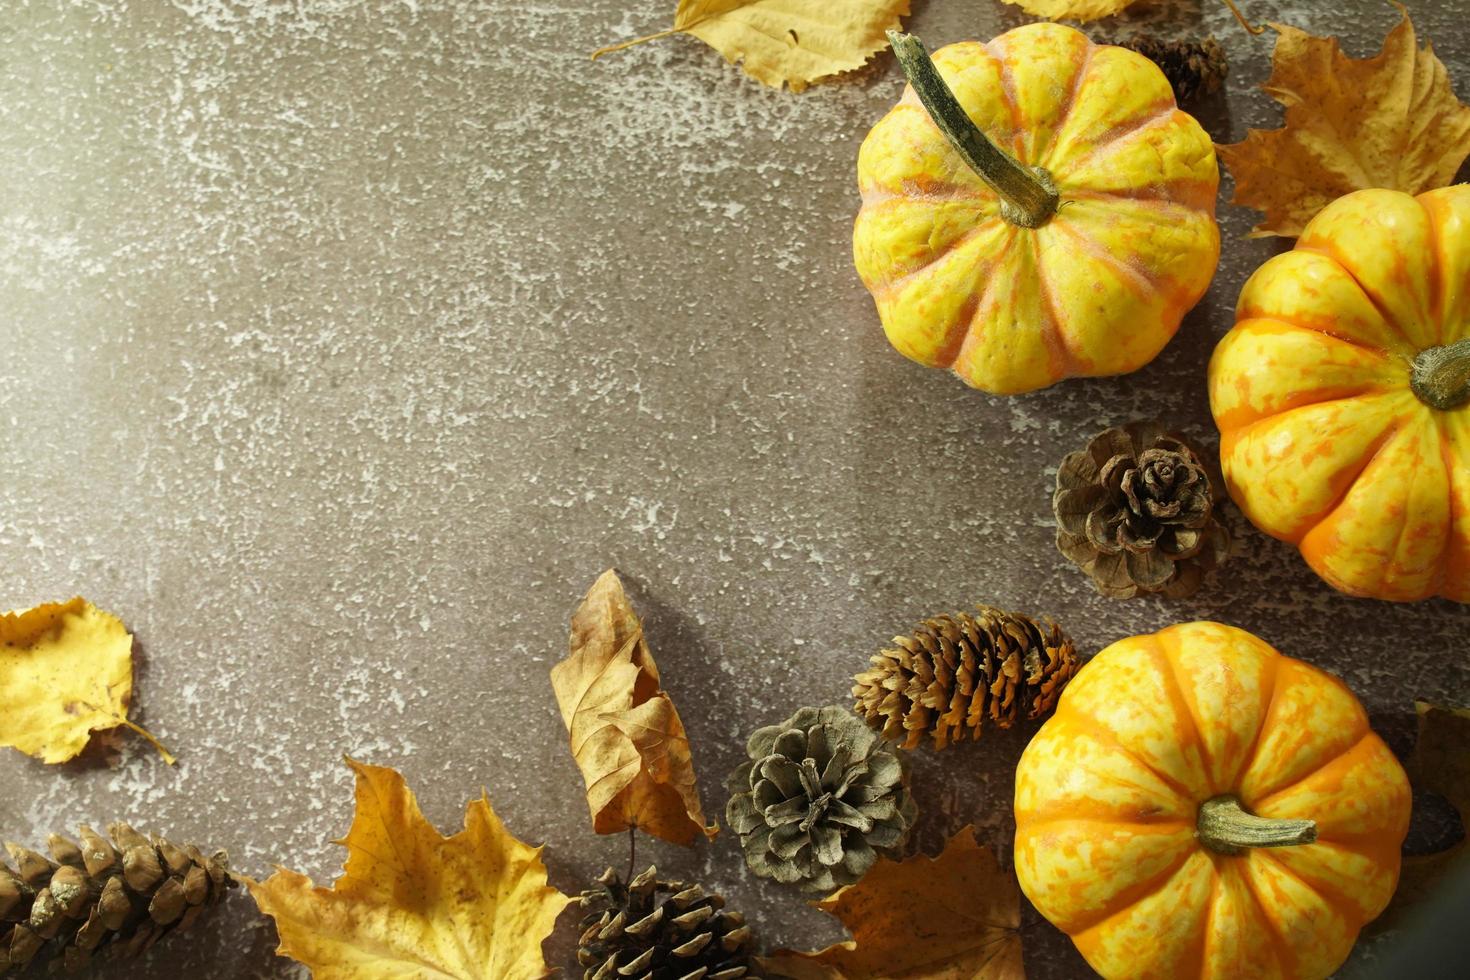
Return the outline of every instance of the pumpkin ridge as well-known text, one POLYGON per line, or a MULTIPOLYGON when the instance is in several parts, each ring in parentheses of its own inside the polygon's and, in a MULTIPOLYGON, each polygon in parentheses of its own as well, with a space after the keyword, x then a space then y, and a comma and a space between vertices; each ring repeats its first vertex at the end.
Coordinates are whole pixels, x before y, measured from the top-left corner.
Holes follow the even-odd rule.
MULTIPOLYGON (((1212 950, 1212 928, 1222 890, 1222 881, 1219 862, 1215 861, 1215 866, 1212 872, 1211 892, 1204 906, 1204 913, 1201 918, 1202 926, 1200 943, 1201 949, 1200 965, 1197 974, 1201 978, 1209 976, 1210 955, 1212 950)), ((1212 854, 1212 860, 1216 857, 1212 854)))
POLYGON ((1043 260, 1038 235, 1032 235, 1029 244, 1033 253, 1033 263, 1040 300, 1047 315, 1037 329, 1041 332, 1043 343, 1053 363, 1051 367, 1054 373, 1085 373, 1090 371, 1090 365, 1072 350, 1057 307, 1052 284, 1047 265, 1043 260))
POLYGON ((1133 761, 1175 793, 1182 802, 1194 808, 1198 803, 1197 794, 1168 774, 1161 771, 1132 748, 1125 744, 1116 732, 1086 711, 1072 706, 1067 712, 1079 721, 1086 723, 1088 735, 1106 744, 1133 761))
MULTIPOLYGON (((970 244, 984 231, 991 230, 989 226, 994 222, 1004 223, 997 214, 985 216, 973 227, 944 249, 936 252, 933 257, 920 266, 897 277, 878 284, 877 288, 883 290, 885 299, 891 299, 895 293, 915 278, 928 273, 945 260, 951 258, 956 252, 970 244)), ((983 263, 976 262, 977 267, 983 263)))
MULTIPOLYGON (((1199 754, 1201 766, 1209 796, 1217 795, 1226 788, 1214 784, 1214 762, 1195 706, 1178 674, 1177 657, 1180 646, 1171 634, 1167 639, 1161 632, 1148 636, 1148 649, 1161 662, 1160 671, 1165 683, 1163 687, 1175 707, 1176 714, 1182 709, 1182 716, 1189 721, 1193 743, 1199 754)), ((1204 800, 1190 797, 1197 807, 1204 800)))
MULTIPOLYGON (((1364 915, 1361 910, 1361 903, 1344 893, 1335 885, 1291 867, 1280 859, 1280 855, 1260 852, 1259 857, 1273 862, 1280 872, 1294 879, 1322 897, 1339 912, 1355 931, 1359 930, 1376 916, 1364 915)), ((1325 841, 1320 841, 1324 846, 1362 856, 1361 852, 1325 841)))
POLYGON ((1340 258, 1335 248, 1311 242, 1304 245, 1299 242, 1295 249, 1324 257, 1336 264, 1348 279, 1355 284, 1386 325, 1405 342, 1407 348, 1417 350, 1422 349, 1411 337, 1399 320, 1385 305, 1381 297, 1377 296, 1357 277, 1349 266, 1340 258))
MULTIPOLYGON (((1232 780, 1231 791, 1239 796, 1239 785, 1245 775, 1253 768, 1262 739, 1272 719, 1281 687, 1281 665, 1284 658, 1279 656, 1268 658, 1266 662, 1271 673, 1270 693, 1261 712, 1255 735, 1250 745, 1243 754, 1240 768, 1232 780)), ((1255 812, 1249 801, 1242 800, 1243 805, 1255 812)))
MULTIPOLYGON (((981 276, 977 270, 976 277, 979 288, 971 289, 955 318, 956 324, 962 327, 957 342, 949 337, 934 361, 936 365, 952 370, 972 344, 972 337, 975 343, 979 342, 975 325, 976 318, 999 277, 991 276, 988 281, 980 283, 981 276)), ((1005 263, 1010 253, 1008 248, 995 264, 1000 265, 1005 263)))
POLYGON ((1244 856, 1239 877, 1246 891, 1256 906, 1259 916, 1259 921, 1263 923, 1269 934, 1272 948, 1283 976, 1295 976, 1298 972, 1298 958, 1291 944, 1290 939, 1283 931, 1281 924, 1275 919, 1270 910, 1274 908, 1274 903, 1266 901, 1259 891, 1254 875, 1249 872, 1248 863, 1259 856, 1259 849, 1244 856))
MULTIPOLYGON (((1340 761, 1357 750, 1365 741, 1376 736, 1370 727, 1365 726, 1365 730, 1354 740, 1316 766, 1284 784, 1273 788, 1267 793, 1257 794, 1254 800, 1244 802, 1254 813, 1271 808, 1280 796, 1296 788, 1303 782, 1340 761)), ((1321 831, 1319 827, 1319 840, 1336 840, 1337 836, 1321 831)))
POLYGON ((1249 317, 1238 322, 1235 327, 1247 326, 1258 321, 1279 323, 1293 328, 1327 337, 1331 339, 1381 357, 1386 360, 1396 356, 1395 352, 1367 343, 1359 338, 1331 331, 1329 323, 1320 325, 1307 322, 1295 314, 1272 311, 1253 312, 1249 317))
POLYGON ((1171 95, 1167 102, 1161 102, 1159 110, 1152 114, 1130 120, 1130 125, 1116 126, 1106 132, 1080 155, 1055 161, 1053 176, 1059 186, 1064 183, 1067 174, 1085 164, 1091 163, 1104 152, 1112 149, 1127 136, 1139 134, 1157 125, 1169 125, 1176 121, 1175 113, 1180 112, 1171 95))
POLYGON ((1081 934, 1100 927, 1116 916, 1125 913, 1128 909, 1168 886, 1175 876, 1183 872, 1190 860, 1198 851, 1189 847, 1182 847, 1177 861, 1166 866, 1153 876, 1119 891, 1112 896, 1107 903, 1092 914, 1068 921, 1064 931, 1075 938, 1081 934))
POLYGON ((1074 246, 1085 252, 1091 258, 1117 271, 1135 290, 1139 298, 1146 299, 1150 291, 1162 293, 1169 299, 1173 299, 1173 290, 1165 292, 1165 281, 1156 279, 1143 269, 1119 259, 1072 225, 1061 214, 1049 224, 1059 234, 1065 234, 1070 238, 1074 246))
MULTIPOLYGON (((1371 444, 1360 464, 1347 468, 1343 472, 1351 471, 1351 476, 1329 504, 1315 512, 1299 519, 1302 530, 1294 535, 1289 533, 1278 534, 1263 528, 1270 535, 1298 546, 1314 530, 1344 503, 1361 475, 1378 456, 1403 425, 1400 421, 1391 421, 1386 425, 1383 433, 1371 444)), ((1348 401, 1356 399, 1336 399, 1304 406, 1271 416, 1266 416, 1230 433, 1232 451, 1241 438, 1259 426, 1280 424, 1287 416, 1304 409, 1330 404, 1334 401, 1348 401)), ((1227 484, 1231 489, 1231 496, 1249 516, 1249 510, 1233 490, 1234 481, 1227 475, 1227 484)), ((1386 397, 1391 397, 1399 393, 1387 393, 1386 397)))
POLYGON ((1096 45, 1090 43, 1086 48, 1082 63, 1078 67, 1066 96, 1058 107, 1059 124, 1053 132, 1048 146, 1037 152, 1038 158, 1044 158, 1049 171, 1052 156, 1059 142, 1058 138, 1065 129, 1078 102, 1078 98, 1089 76, 1093 60, 1094 53, 1097 49, 1096 45))

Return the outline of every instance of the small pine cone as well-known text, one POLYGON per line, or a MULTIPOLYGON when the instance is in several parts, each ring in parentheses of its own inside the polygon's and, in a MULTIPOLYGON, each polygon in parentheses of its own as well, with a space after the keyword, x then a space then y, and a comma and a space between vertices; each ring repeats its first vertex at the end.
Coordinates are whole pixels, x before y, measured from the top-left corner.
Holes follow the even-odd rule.
POLYGON ((1230 534, 1218 519, 1217 504, 1224 496, 1217 476, 1207 468, 1201 453, 1180 436, 1167 433, 1157 421, 1141 421, 1109 429, 1092 438, 1086 449, 1068 454, 1059 467, 1052 506, 1058 523, 1057 545, 1061 553, 1088 573, 1101 593, 1116 598, 1131 598, 1143 593, 1157 593, 1173 599, 1194 595, 1208 573, 1229 556, 1230 534))
POLYGON ((626 884, 611 868, 597 879, 597 887, 582 893, 580 904, 585 913, 578 953, 579 962, 585 967, 585 980, 761 980, 754 971, 753 942, 742 915, 724 910, 724 898, 697 885, 659 880, 653 866, 626 884))
POLYGON ((58 834, 48 840, 52 859, 14 844, 5 845, 16 869, 0 861, 0 977, 21 975, 30 966, 47 962, 50 972, 77 973, 95 959, 127 959, 140 955, 166 934, 187 929, 206 909, 218 903, 235 882, 223 851, 208 858, 192 845, 180 847, 161 837, 144 837, 122 822, 109 827, 110 842, 85 825, 80 829, 81 846, 58 834))
POLYGON ((1011 728, 1024 707, 1028 720, 1052 711, 1063 688, 1080 667, 1072 643, 1055 623, 981 606, 977 615, 958 613, 926 619, 910 637, 894 637, 894 645, 871 658, 871 667, 855 677, 852 692, 857 701, 855 712, 885 737, 911 749, 919 745, 927 733, 932 736, 936 750, 969 736, 978 741, 987 719, 1000 729, 1011 728))
POLYGON ((878 854, 902 848, 917 818, 917 808, 909 792, 906 760, 844 707, 803 708, 781 724, 759 728, 746 743, 749 759, 732 774, 728 783, 732 796, 726 808, 727 822, 740 837, 748 866, 757 874, 822 895, 860 879, 876 861, 878 854))
POLYGON ((1217 91, 1223 83, 1228 73, 1228 62, 1224 49, 1213 36, 1201 41, 1165 41, 1144 33, 1136 33, 1120 44, 1147 57, 1160 67, 1175 93, 1177 101, 1183 104, 1217 91))

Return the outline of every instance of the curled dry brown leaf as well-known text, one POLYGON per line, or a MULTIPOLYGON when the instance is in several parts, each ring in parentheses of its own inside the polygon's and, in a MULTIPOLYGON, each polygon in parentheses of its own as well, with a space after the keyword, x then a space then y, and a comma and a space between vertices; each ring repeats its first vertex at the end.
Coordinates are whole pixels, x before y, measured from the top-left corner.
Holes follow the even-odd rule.
POLYGON ((1218 147, 1219 154, 1236 181, 1233 203, 1265 212, 1265 219, 1252 230, 1252 236, 1297 236, 1316 213, 1337 197, 1363 188, 1389 188, 1416 194, 1451 183, 1470 150, 1470 108, 1457 101, 1445 67, 1427 43, 1421 50, 1406 10, 1398 4, 1403 16, 1376 57, 1357 61, 1343 54, 1335 38, 1320 38, 1283 24, 1270 24, 1278 34, 1271 77, 1262 87, 1286 108, 1283 129, 1250 131, 1243 142, 1218 147))
POLYGON ((797 92, 819 79, 860 67, 887 44, 885 31, 900 27, 900 18, 909 14, 910 0, 680 0, 671 29, 599 48, 592 58, 677 33, 688 33, 705 42, 758 81, 778 89, 785 83, 797 92))
POLYGON ((718 828, 704 823, 686 730, 669 696, 661 690, 658 670, 643 634, 642 624, 628 600, 616 572, 610 569, 595 582, 572 617, 569 657, 551 669, 551 681, 570 737, 572 752, 586 782, 586 796, 596 832, 609 835, 633 826, 677 844, 688 845, 701 833, 713 838, 718 828))
POLYGON ((971 826, 958 831, 936 859, 920 855, 898 862, 883 857, 860 882, 841 889, 817 905, 840 918, 854 938, 817 952, 779 951, 761 962, 772 975, 797 980, 976 980, 1024 980, 1020 934, 1019 890, 1013 874, 1002 870, 990 848, 978 846, 971 826))

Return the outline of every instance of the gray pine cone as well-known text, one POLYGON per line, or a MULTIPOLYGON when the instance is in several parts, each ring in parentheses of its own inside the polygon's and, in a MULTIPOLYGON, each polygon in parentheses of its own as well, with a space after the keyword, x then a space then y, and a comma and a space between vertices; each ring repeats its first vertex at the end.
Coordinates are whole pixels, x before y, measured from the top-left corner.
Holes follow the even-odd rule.
POLYGON ((803 708, 781 724, 760 728, 747 741, 748 760, 730 776, 731 799, 726 809, 727 821, 741 839, 748 865, 756 874, 824 894, 860 879, 876 861, 879 852, 901 848, 916 819, 917 809, 907 788, 907 765, 900 753, 844 707, 803 708))

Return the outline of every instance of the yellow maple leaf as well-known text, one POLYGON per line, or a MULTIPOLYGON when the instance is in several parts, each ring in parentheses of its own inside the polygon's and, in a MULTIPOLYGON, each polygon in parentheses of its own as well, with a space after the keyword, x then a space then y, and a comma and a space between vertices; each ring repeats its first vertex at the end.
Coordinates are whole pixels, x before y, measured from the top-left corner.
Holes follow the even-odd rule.
POLYGON ((1337 197, 1363 188, 1389 188, 1415 194, 1451 183, 1470 150, 1470 108, 1457 101, 1444 66, 1427 43, 1421 50, 1406 9, 1396 4, 1403 15, 1376 57, 1358 61, 1343 54, 1336 39, 1316 37, 1284 24, 1270 24, 1278 33, 1271 76, 1263 88, 1286 107, 1284 128, 1269 131, 1250 130, 1244 142, 1217 147, 1236 182, 1233 203, 1265 212, 1265 219, 1251 232, 1252 238, 1272 235, 1297 236, 1318 211, 1337 197))
POLYGON ((842 888, 816 905, 840 918, 854 938, 817 952, 801 953, 783 949, 761 961, 771 974, 802 980, 1024 980, 1019 924, 1019 890, 1013 875, 1000 869, 991 850, 977 845, 972 826, 958 832, 936 859, 919 855, 898 863, 883 857, 859 883, 842 888))
POLYGON ((569 657, 551 669, 551 680, 570 739, 572 753, 582 773, 595 832, 608 835, 634 826, 675 843, 688 846, 700 832, 713 838, 718 827, 705 825, 686 732, 670 697, 661 690, 658 670, 643 634, 642 625, 627 598, 617 573, 610 569, 599 577, 573 615, 569 657))
POLYGON ((153 736, 126 717, 132 688, 132 636, 121 621, 78 596, 66 602, 45 604, 0 616, 0 745, 12 747, 49 764, 72 760, 85 748, 93 731, 124 726, 138 733, 155 746, 169 765, 176 760, 153 736))
POLYGON ((1006 2, 1019 7, 1030 15, 1052 19, 1066 19, 1080 21, 1090 21, 1119 13, 1133 4, 1137 0, 1004 0, 1006 2))
POLYGON ((909 14, 910 0, 680 0, 671 29, 600 48, 592 54, 592 58, 677 33, 688 33, 705 42, 758 81, 778 89, 785 83, 798 93, 813 81, 860 67, 887 44, 886 31, 900 27, 900 18, 909 14))
POLYGON ((307 876, 282 868, 263 882, 247 882, 261 911, 274 918, 280 938, 278 953, 306 964, 316 980, 380 980, 391 977, 455 980, 528 980, 549 974, 540 948, 569 899, 550 886, 540 852, 509 834, 484 797, 467 805, 464 830, 446 839, 426 820, 402 776, 392 769, 346 760, 356 774, 356 814, 343 844, 349 851, 343 873, 330 889, 315 887, 307 876))

